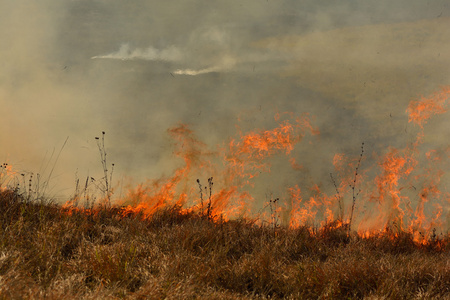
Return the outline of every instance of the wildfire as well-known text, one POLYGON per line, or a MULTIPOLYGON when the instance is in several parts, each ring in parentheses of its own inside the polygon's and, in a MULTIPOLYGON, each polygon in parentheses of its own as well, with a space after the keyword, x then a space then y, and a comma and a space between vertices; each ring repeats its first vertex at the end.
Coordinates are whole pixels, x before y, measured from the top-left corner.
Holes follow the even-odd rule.
MULTIPOLYGON (((298 184, 287 188, 287 199, 269 199, 268 205, 272 214, 266 218, 266 222, 278 222, 293 228, 306 225, 345 227, 355 229, 362 238, 383 233, 396 234, 404 231, 413 233, 416 241, 425 244, 428 237, 434 235, 437 228, 441 233, 448 230, 450 197, 439 189, 444 173, 437 167, 443 158, 433 149, 421 155, 419 149, 423 142, 424 126, 432 116, 446 112, 446 102, 450 94, 450 88, 445 87, 438 93, 411 102, 406 110, 410 122, 418 126, 418 132, 414 143, 402 149, 388 148, 386 154, 378 158, 378 166, 364 166, 366 161, 362 151, 360 156, 353 158, 340 154, 335 155, 333 161, 335 175, 330 176, 335 189, 330 193, 315 183, 308 189, 308 197, 301 195, 305 188, 300 188, 298 184), (428 161, 429 168, 423 167, 423 161, 428 161)), ((175 170, 172 175, 143 183, 129 189, 127 195, 116 202, 122 207, 122 215, 139 212, 149 217, 162 207, 183 206, 186 212, 198 212, 214 219, 227 219, 242 216, 252 218, 250 206, 255 200, 250 191, 257 177, 271 170, 270 157, 285 156, 292 169, 302 171, 302 166, 292 154, 297 144, 301 143, 307 134, 318 135, 320 130, 315 128, 309 115, 296 116, 291 113, 275 115, 276 126, 272 129, 241 132, 224 146, 220 146, 214 151, 208 150, 206 145, 198 140, 193 131, 186 125, 180 125, 168 131, 175 141, 175 154, 183 160, 184 164, 175 170), (198 187, 192 183, 205 174, 212 176, 208 183, 197 180, 198 187)))
POLYGON ((11 185, 12 181, 15 181, 15 177, 17 174, 17 172, 13 170, 12 165, 11 165, 7 163, 4 163, 0 165, 0 191, 4 191, 12 186, 11 185))
POLYGON ((447 111, 445 107, 448 98, 450 93, 450 87, 443 87, 441 91, 435 93, 431 96, 427 98, 423 97, 419 100, 411 101, 408 107, 407 112, 409 116, 409 122, 413 122, 423 128, 423 125, 427 123, 427 120, 436 114, 441 114, 447 111))

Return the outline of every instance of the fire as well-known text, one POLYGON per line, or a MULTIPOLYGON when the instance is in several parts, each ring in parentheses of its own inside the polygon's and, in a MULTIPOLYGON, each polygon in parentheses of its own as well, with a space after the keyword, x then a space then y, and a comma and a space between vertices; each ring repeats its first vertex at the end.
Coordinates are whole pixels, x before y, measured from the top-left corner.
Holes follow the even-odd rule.
POLYGON ((215 151, 209 151, 204 143, 200 142, 191 129, 185 124, 169 129, 169 134, 176 140, 174 154, 183 159, 184 165, 176 169, 172 176, 147 181, 129 189, 127 194, 123 199, 117 200, 124 214, 140 212, 149 217, 160 208, 177 205, 186 207, 186 211, 198 211, 204 214, 210 214, 210 217, 227 219, 248 214, 250 210, 249 206, 254 200, 247 189, 253 186, 252 180, 264 172, 270 172, 270 164, 266 162, 267 158, 282 153, 288 155, 301 140, 308 130, 313 134, 318 134, 318 130, 313 127, 308 115, 301 116, 292 120, 281 120, 281 115, 275 115, 278 126, 270 130, 259 130, 246 133, 241 132, 238 138, 231 139, 226 147, 221 147, 215 151), (199 180, 200 200, 198 191, 192 184, 197 176, 204 173, 213 175, 208 183, 210 186, 203 186, 199 180), (219 157, 223 159, 220 164, 212 162, 219 157))
POLYGON ((409 116, 409 122, 413 122, 423 128, 423 125, 426 124, 428 119, 432 116, 436 114, 441 114, 447 112, 445 105, 450 93, 450 87, 443 87, 441 91, 433 94, 432 96, 427 98, 423 97, 419 100, 411 101, 408 107, 407 112, 409 116))
POLYGON ((14 187, 16 186, 12 187, 12 182, 16 181, 16 178, 17 172, 13 170, 13 166, 7 163, 4 163, 0 165, 0 190, 3 191, 9 188, 16 188, 14 187))
MULTIPOLYGON (((404 231, 413 233, 416 241, 423 244, 436 228, 443 232, 448 228, 450 196, 439 190, 444 174, 438 167, 444 158, 435 149, 421 154, 425 125, 432 116, 446 112, 446 102, 450 94, 450 87, 444 87, 440 92, 411 102, 406 110, 410 122, 417 126, 418 132, 414 142, 402 149, 388 147, 384 155, 378 157, 376 166, 367 166, 363 146, 360 155, 352 158, 339 153, 335 155, 333 161, 334 171, 331 175, 332 188, 327 190, 320 184, 313 184, 309 189, 301 188, 299 184, 286 188, 286 198, 275 201, 271 198, 268 204, 272 212, 264 222, 273 222, 280 217, 281 223, 292 228, 309 225, 344 227, 357 231, 362 238, 384 233, 397 234, 404 231), (423 166, 424 160, 430 167, 423 166), (305 190, 309 196, 303 196, 305 190)), ((270 159, 275 156, 285 157, 292 169, 302 171, 302 166, 292 154, 308 133, 312 136, 320 134, 309 115, 296 116, 292 113, 275 114, 276 126, 271 129, 240 132, 225 144, 212 151, 196 137, 193 131, 186 125, 180 125, 168 130, 175 141, 174 154, 182 159, 183 165, 175 170, 172 175, 145 182, 129 189, 127 195, 116 201, 122 208, 123 214, 140 212, 147 216, 154 214, 158 209, 175 205, 184 207, 185 211, 198 212, 211 218, 227 219, 244 216, 252 218, 250 205, 255 202, 251 192, 257 177, 271 171, 270 159), (211 176, 207 183, 198 179, 196 187, 195 180, 206 175, 211 176)))
MULTIPOLYGON (((232 139, 229 144, 229 151, 226 159, 232 166, 236 166, 242 170, 241 174, 245 176, 257 176, 257 174, 248 174, 241 168, 261 169, 266 170, 267 164, 264 163, 264 160, 271 156, 283 151, 288 156, 294 148, 296 144, 300 142, 304 136, 306 128, 315 136, 320 132, 312 126, 308 115, 296 119, 294 123, 288 120, 281 121, 278 127, 271 130, 250 132, 244 135, 241 133, 239 140, 232 139)), ((280 115, 276 114, 275 120, 280 120, 280 115)), ((291 161, 295 162, 295 159, 291 158, 291 161)))
MULTIPOLYGON (((431 230, 438 228, 444 229, 438 221, 442 213, 442 206, 437 203, 441 194, 439 187, 440 179, 444 173, 437 168, 425 169, 425 174, 417 174, 413 179, 417 180, 426 179, 430 182, 417 191, 417 205, 415 209, 411 208, 411 198, 403 194, 406 186, 399 184, 403 180, 411 180, 411 175, 415 172, 419 172, 418 167, 419 163, 418 158, 420 154, 418 149, 422 142, 424 134, 424 125, 434 115, 446 112, 445 104, 450 94, 450 89, 446 87, 442 91, 427 98, 423 97, 417 101, 411 101, 407 110, 409 121, 419 126, 420 130, 414 143, 402 150, 392 149, 383 157, 380 163, 381 173, 375 179, 377 190, 371 195, 371 201, 378 203, 377 209, 378 213, 377 220, 371 228, 389 228, 404 231, 408 231, 414 234, 416 241, 425 241, 425 235, 430 235, 431 230), (432 199, 436 208, 434 211, 435 217, 425 218, 425 206, 432 199)), ((431 150, 424 155, 430 161, 435 162, 441 160, 434 155, 435 150, 431 150)), ((413 188, 417 189, 414 185, 410 184, 413 188)))

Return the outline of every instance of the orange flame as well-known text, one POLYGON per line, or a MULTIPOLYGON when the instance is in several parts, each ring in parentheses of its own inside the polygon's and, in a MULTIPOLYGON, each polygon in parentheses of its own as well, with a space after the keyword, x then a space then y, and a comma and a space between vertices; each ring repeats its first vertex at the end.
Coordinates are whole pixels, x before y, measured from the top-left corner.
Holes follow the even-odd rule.
POLYGON ((427 98, 423 97, 419 100, 415 101, 411 101, 408 107, 407 112, 409 116, 409 122, 413 122, 423 128, 423 125, 427 123, 427 120, 432 116, 436 114, 441 114, 446 112, 445 105, 450 93, 450 87, 443 87, 441 91, 433 94, 431 97, 427 98))
MULTIPOLYGON (((284 223, 293 228, 301 226, 319 224, 324 227, 332 223, 337 227, 353 222, 361 238, 384 233, 394 235, 401 231, 413 232, 416 242, 427 243, 423 237, 437 227, 443 230, 449 225, 445 220, 450 203, 449 196, 439 190, 443 172, 436 170, 442 159, 434 150, 424 154, 430 166, 425 175, 420 173, 422 160, 420 155, 419 146, 423 142, 424 126, 432 116, 446 112, 446 102, 450 94, 450 88, 445 87, 439 93, 410 103, 406 111, 409 116, 409 121, 419 126, 419 131, 413 144, 402 149, 388 148, 387 153, 378 162, 379 173, 369 166, 362 170, 358 170, 360 164, 365 162, 362 157, 350 158, 342 154, 336 154, 332 162, 337 173, 334 191, 330 196, 323 190, 322 185, 314 184, 311 189, 300 188, 298 184, 287 188, 287 195, 284 203, 276 208, 277 215, 285 215, 284 223), (356 203, 354 221, 349 217, 354 207, 348 203, 356 203), (414 181, 421 182, 421 187, 417 189, 414 185, 414 181), (304 190, 310 196, 302 196, 304 190)), ((176 169, 172 176, 149 181, 129 190, 127 195, 117 202, 123 205, 126 213, 142 212, 148 217, 162 207, 177 205, 185 207, 186 211, 196 211, 204 214, 209 204, 212 218, 220 216, 226 219, 251 214, 249 206, 254 200, 250 191, 257 177, 262 173, 270 172, 270 158, 276 155, 286 155, 293 169, 301 170, 301 166, 291 154, 307 133, 314 135, 319 134, 319 130, 313 127, 310 117, 306 115, 296 118, 292 113, 276 114, 275 120, 279 125, 270 130, 255 130, 244 134, 240 132, 238 137, 231 139, 227 146, 223 146, 216 151, 208 151, 206 145, 198 140, 191 129, 186 125, 180 125, 168 131, 176 141, 174 153, 183 159, 184 165, 176 169), (198 174, 207 174, 214 178, 214 193, 211 182, 209 188, 201 185, 196 189, 193 185, 198 174), (222 158, 221 163, 213 163, 218 158, 222 158)))
POLYGON ((4 191, 8 189, 12 189, 16 188, 15 183, 17 180, 16 176, 19 174, 13 169, 12 165, 11 165, 7 163, 4 163, 0 165, 0 191, 4 191))

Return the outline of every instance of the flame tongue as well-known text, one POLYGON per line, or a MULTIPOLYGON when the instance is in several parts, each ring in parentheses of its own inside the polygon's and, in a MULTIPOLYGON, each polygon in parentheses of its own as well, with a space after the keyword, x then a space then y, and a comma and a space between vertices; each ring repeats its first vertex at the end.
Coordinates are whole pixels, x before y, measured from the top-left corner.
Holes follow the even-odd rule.
POLYGON ((440 92, 434 93, 431 97, 425 98, 423 97, 419 100, 415 101, 411 101, 408 107, 407 112, 409 116, 409 122, 413 122, 418 125, 422 128, 433 115, 437 114, 441 114, 446 112, 445 105, 450 93, 450 87, 444 87, 440 92))
POLYGON ((10 186, 14 186, 15 189, 15 185, 17 172, 13 170, 12 165, 11 165, 7 163, 4 163, 0 165, 0 191, 4 191, 8 189, 10 186))
MULTIPOLYGON (((438 225, 442 231, 448 226, 444 212, 450 205, 447 194, 440 191, 439 187, 443 174, 438 167, 442 159, 435 150, 427 152, 423 160, 418 147, 423 143, 424 126, 432 116, 446 112, 446 102, 450 94, 450 88, 443 88, 439 93, 410 103, 407 109, 410 122, 418 126, 419 130, 414 143, 403 149, 388 148, 387 152, 378 162, 378 175, 370 165, 358 170, 366 161, 362 154, 356 158, 349 158, 341 154, 335 154, 333 161, 337 176, 331 177, 335 190, 330 196, 322 189, 322 185, 313 184, 311 188, 300 188, 302 183, 287 188, 288 201, 279 201, 271 199, 265 207, 269 206, 271 211, 270 222, 281 222, 293 228, 306 225, 320 224, 327 227, 332 222, 336 221, 333 226, 342 226, 353 221, 352 229, 357 229, 361 236, 369 236, 375 232, 386 231, 392 232, 409 231, 415 235, 416 241, 424 241, 423 236, 430 233, 438 225), (425 159, 430 167, 424 169, 421 165, 425 159), (311 195, 306 198, 301 194, 305 191, 311 195), (430 204, 434 211, 430 214, 430 204), (356 214, 353 219, 353 208, 356 214)), ((172 176, 146 182, 130 190, 123 200, 118 201, 123 205, 127 205, 125 210, 132 213, 140 211, 149 216, 162 207, 177 205, 185 207, 185 211, 195 211, 208 214, 212 218, 220 216, 226 219, 250 214, 249 206, 254 200, 250 192, 256 177, 265 172, 270 173, 270 158, 274 156, 287 156, 287 160, 294 170, 303 170, 291 153, 308 132, 313 135, 319 134, 308 115, 295 118, 292 113, 275 115, 275 120, 279 124, 271 130, 255 130, 231 139, 227 146, 214 151, 208 151, 206 145, 198 140, 192 131, 185 125, 180 125, 168 131, 176 141, 174 153, 183 159, 184 165, 174 171, 172 176), (208 184, 198 181, 199 187, 192 184, 198 178, 206 174, 212 178, 208 184)))
MULTIPOLYGON (((415 171, 419 163, 417 159, 419 155, 418 146, 423 142, 424 130, 424 124, 434 115, 445 113, 446 111, 445 105, 450 93, 450 88, 446 87, 439 92, 427 98, 422 97, 420 100, 410 102, 407 111, 409 118, 409 122, 419 125, 420 129, 417 135, 416 140, 411 146, 402 150, 392 149, 385 155, 380 164, 382 173, 375 178, 377 190, 371 197, 372 201, 375 201, 379 203, 377 220, 371 228, 388 228, 400 230, 407 230, 413 233, 422 232, 422 240, 424 232, 430 232, 433 226, 438 224, 437 220, 442 212, 442 207, 438 205, 438 210, 435 211, 436 217, 427 219, 425 216, 425 205, 431 197, 437 201, 441 193, 438 188, 438 184, 443 173, 437 169, 426 170, 427 174, 422 174, 416 175, 414 179, 432 178, 430 183, 417 192, 418 203, 415 210, 410 207, 411 199, 407 196, 402 195, 405 186, 400 184, 400 181, 410 179, 410 175, 415 171), (404 221, 405 212, 408 218, 404 221)), ((430 159, 434 151, 430 151, 425 156, 430 159)), ((412 183, 408 184, 416 189, 412 183)), ((416 233, 416 239, 420 240, 416 233)))
POLYGON ((393 149, 387 153, 380 165, 382 169, 382 174, 376 177, 375 180, 377 188, 377 194, 371 198, 379 202, 382 207, 380 209, 383 211, 388 211, 387 219, 383 214, 380 214, 378 224, 380 224, 384 227, 401 226, 403 220, 404 212, 400 207, 402 198, 401 197, 401 192, 399 186, 399 180, 409 175, 413 170, 413 166, 415 162, 410 156, 400 154, 398 150, 393 149))
POLYGON ((231 139, 227 148, 222 148, 216 152, 206 151, 206 145, 198 140, 192 131, 185 125, 180 125, 169 130, 169 132, 176 141, 176 146, 175 154, 184 159, 184 166, 176 169, 172 177, 149 181, 130 190, 122 202, 122 205, 126 204, 126 212, 143 212, 147 215, 151 215, 160 208, 167 206, 189 204, 187 210, 196 210, 205 211, 208 201, 213 216, 221 216, 225 218, 241 215, 249 212, 249 204, 253 202, 253 198, 246 189, 253 186, 252 180, 262 172, 270 172, 270 166, 266 159, 281 152, 288 156, 297 144, 301 141, 307 130, 314 134, 318 134, 318 130, 313 127, 307 114, 293 121, 288 120, 280 121, 280 115, 276 115, 275 120, 279 121, 279 126, 271 130, 265 130, 255 131, 240 135, 238 139, 231 139), (195 175, 204 173, 211 174, 219 188, 217 193, 212 194, 212 179, 209 188, 200 184, 200 199, 198 199, 198 190, 193 188, 191 183, 195 181, 195 175), (214 164, 210 159, 219 156, 223 158, 222 164, 214 164))

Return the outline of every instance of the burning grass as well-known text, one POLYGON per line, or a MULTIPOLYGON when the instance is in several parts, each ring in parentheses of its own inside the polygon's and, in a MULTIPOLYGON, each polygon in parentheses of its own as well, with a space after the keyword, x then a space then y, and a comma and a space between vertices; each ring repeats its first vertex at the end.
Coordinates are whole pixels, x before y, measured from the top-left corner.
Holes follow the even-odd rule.
POLYGON ((263 173, 270 173, 272 158, 285 157, 294 171, 303 170, 293 154, 295 146, 308 134, 319 135, 308 114, 296 118, 292 113, 276 114, 274 129, 243 132, 215 151, 210 151, 187 126, 182 124, 168 131, 176 141, 174 153, 183 159, 184 165, 176 169, 173 175, 146 182, 130 189, 122 199, 113 199, 112 175, 114 164, 109 167, 106 157, 104 133, 96 138, 104 175, 102 179, 87 178, 83 188, 77 183, 74 196, 63 206, 46 201, 38 184, 34 188, 31 174, 27 184, 26 175, 15 172, 11 165, 0 165, 0 295, 4 298, 154 298, 208 298, 225 299, 288 298, 298 299, 335 298, 380 298, 397 299, 450 298, 450 276, 449 193, 441 182, 450 151, 441 149, 424 151, 424 126, 433 115, 445 113, 450 88, 446 87, 430 97, 411 102, 407 110, 409 120, 418 130, 410 143, 403 148, 386 147, 386 153, 377 157, 375 166, 366 166, 364 142, 359 156, 353 159, 337 153, 333 160, 335 175, 329 174, 335 193, 330 195, 317 184, 304 188, 301 181, 290 187, 279 198, 271 197, 257 215, 249 209, 255 199, 251 193, 256 178, 263 173), (193 179, 205 174, 212 174, 207 183, 193 179), (98 192, 91 194, 91 186, 98 192))
POLYGON ((70 210, 44 201, 28 201, 15 191, 5 190, 0 193, 0 223, 1 227, 0 262, 0 294, 4 299, 33 298, 99 299, 110 298, 150 299, 175 298, 241 299, 276 298, 314 299, 319 298, 367 298, 414 299, 450 297, 450 238, 436 236, 423 243, 417 243, 411 233, 386 230, 366 238, 353 233, 349 235, 346 227, 337 222, 318 228, 302 226, 295 228, 255 224, 255 220, 243 219, 232 220, 212 219, 201 213, 185 210, 178 206, 161 208, 150 216, 140 213, 125 212, 124 208, 103 206, 92 209, 70 210))

